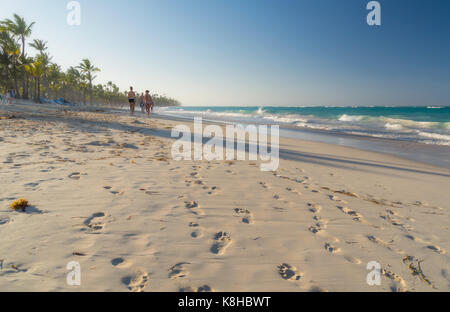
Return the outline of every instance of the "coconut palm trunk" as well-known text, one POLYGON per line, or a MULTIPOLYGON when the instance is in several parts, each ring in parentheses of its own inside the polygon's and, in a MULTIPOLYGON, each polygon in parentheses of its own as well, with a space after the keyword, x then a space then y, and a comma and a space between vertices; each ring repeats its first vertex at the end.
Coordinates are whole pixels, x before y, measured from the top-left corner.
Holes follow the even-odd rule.
MULTIPOLYGON (((28 99, 28 94, 26 86, 26 74, 24 66, 22 66, 22 91, 23 97, 24 99, 28 99)), ((22 64, 26 63, 25 62, 25 37, 23 34, 21 38, 22 44, 22 57, 21 55, 22 60, 22 64)))
MULTIPOLYGON (((20 57, 23 62, 21 63, 25 63, 25 48, 26 38, 31 35, 32 29, 34 22, 27 24, 23 18, 16 14, 14 14, 12 20, 10 19, 5 20, 4 24, 5 24, 7 28, 16 38, 20 39, 22 45, 21 48, 22 53, 20 57)), ((22 76, 22 86, 23 98, 27 97, 26 83, 25 82, 26 77, 25 68, 22 66, 21 72, 22 76)), ((20 97, 20 93, 17 82, 16 80, 15 85, 17 96, 20 97)), ((15 78, 17 81, 17 72, 15 78)))

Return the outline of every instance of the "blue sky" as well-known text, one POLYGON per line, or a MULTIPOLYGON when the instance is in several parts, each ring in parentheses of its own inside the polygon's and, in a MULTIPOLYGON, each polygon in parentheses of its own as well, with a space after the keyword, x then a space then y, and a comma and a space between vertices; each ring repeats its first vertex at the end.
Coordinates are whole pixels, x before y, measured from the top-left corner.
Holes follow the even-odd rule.
POLYGON ((450 105, 450 0, 381 0, 382 12, 382 26, 370 28, 366 22, 368 0, 120 0, 81 0, 81 27, 68 26, 66 22, 68 0, 17 0, 0 2, 0 19, 7 18, 15 12, 36 23, 32 38, 47 40, 53 61, 65 67, 78 64, 82 58, 88 58, 102 70, 97 79, 98 84, 113 80, 124 90, 132 85, 139 91, 147 89, 174 97, 186 105, 248 105, 257 106, 352 105, 450 105))

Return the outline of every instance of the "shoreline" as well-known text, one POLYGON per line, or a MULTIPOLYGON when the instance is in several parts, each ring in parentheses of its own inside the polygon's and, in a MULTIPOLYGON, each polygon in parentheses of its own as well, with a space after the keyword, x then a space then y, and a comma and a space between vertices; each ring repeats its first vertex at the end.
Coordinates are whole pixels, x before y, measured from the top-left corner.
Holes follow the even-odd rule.
MULTIPOLYGON (((280 125, 280 136, 285 138, 296 139, 304 141, 316 142, 349 147, 361 150, 386 154, 396 156, 401 158, 448 169, 450 169, 450 146, 434 145, 396 139, 380 138, 359 134, 344 133, 330 130, 299 128, 294 126, 284 125, 280 125)), ((193 122, 193 118, 186 118, 169 115, 160 114, 156 114, 156 118, 166 119, 183 122, 193 122)), ((222 125, 233 124, 238 124, 238 122, 203 119, 204 124, 218 124, 222 125)), ((263 123, 255 123, 258 125, 263 123)))
MULTIPOLYGON (((357 150, 399 157, 400 159, 412 161, 445 169, 450 169, 450 147, 438 145, 432 145, 416 142, 385 138, 379 138, 365 135, 345 133, 330 130, 312 129, 300 129, 297 127, 286 125, 280 125, 280 138, 319 143, 350 148, 357 150)), ((76 111, 86 111, 90 112, 99 110, 104 113, 111 114, 117 114, 121 116, 129 116, 129 112, 125 109, 120 109, 101 106, 81 107, 76 108, 68 107, 52 104, 40 104, 40 107, 59 110, 76 111)), ((193 118, 153 113, 152 118, 160 120, 167 120, 172 122, 189 123, 193 124, 193 118)), ((229 124, 235 125, 239 122, 203 119, 203 125, 218 125, 225 126, 229 124)), ((146 115, 137 111, 134 117, 146 119, 146 115)), ((17 104, 28 106, 37 104, 29 102, 17 104)), ((257 123, 254 125, 262 125, 262 123, 257 123)), ((2 108, 0 105, 0 112, 2 108)))

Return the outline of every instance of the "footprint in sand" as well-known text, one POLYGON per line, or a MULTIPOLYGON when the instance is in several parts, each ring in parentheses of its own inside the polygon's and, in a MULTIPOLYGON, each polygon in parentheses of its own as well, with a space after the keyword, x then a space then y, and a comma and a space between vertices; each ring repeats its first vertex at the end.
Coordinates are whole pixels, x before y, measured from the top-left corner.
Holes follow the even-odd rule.
POLYGON ((341 251, 341 249, 332 245, 329 243, 325 243, 324 248, 329 252, 333 254, 340 253, 341 251))
MULTIPOLYGON (((319 215, 315 215, 313 218, 316 222, 315 224, 310 227, 309 226, 309 231, 313 233, 314 234, 318 234, 320 233, 327 228, 328 221, 320 216, 319 215)), ((316 208, 317 210, 317 207, 316 208)))
POLYGON ((345 214, 352 217, 353 221, 358 222, 362 222, 362 217, 356 211, 352 210, 347 207, 341 206, 336 207, 343 212, 345 214))
POLYGON ((309 290, 309 292, 321 293, 325 293, 329 291, 324 288, 317 286, 312 286, 309 290))
POLYGON ((390 209, 386 210, 387 213, 394 216, 398 217, 403 218, 398 212, 390 209))
POLYGON ((194 183, 196 185, 203 186, 206 184, 201 180, 195 180, 194 183))
POLYGON ((235 213, 239 216, 242 217, 242 222, 246 224, 254 224, 253 216, 251 212, 249 210, 240 208, 236 208, 235 210, 234 208, 235 213))
POLYGON ((122 280, 123 284, 125 284, 130 291, 135 292, 143 292, 144 288, 148 285, 150 279, 148 273, 141 271, 137 272, 131 276, 124 277, 122 280))
POLYGON ((105 217, 106 216, 103 212, 99 212, 94 214, 83 223, 89 228, 91 232, 96 232, 101 230, 104 229, 105 225, 105 223, 99 221, 99 219, 101 219, 105 217))
MULTIPOLYGON (((330 253, 333 254, 342 254, 342 250, 338 247, 334 246, 330 241, 332 241, 336 243, 339 242, 339 239, 332 237, 328 237, 327 240, 329 241, 324 244, 324 249, 330 253)), ((355 257, 348 255, 343 255, 343 258, 347 261, 353 264, 361 264, 362 262, 361 260, 355 257)))
POLYGON ((444 254, 447 252, 439 247, 440 246, 435 245, 428 245, 427 248, 439 254, 444 254))
POLYGON ((413 228, 407 225, 402 223, 396 219, 391 216, 391 214, 387 214, 389 215, 381 215, 380 218, 381 218, 389 223, 394 226, 399 227, 405 230, 412 230, 413 228))
POLYGON ((426 248, 431 250, 439 254, 446 254, 446 251, 440 247, 432 243, 426 241, 422 239, 416 237, 412 235, 405 235, 405 237, 413 241, 426 245, 426 248))
POLYGON ((211 248, 211 252, 218 255, 223 255, 228 247, 231 245, 232 241, 230 234, 229 234, 225 232, 220 232, 215 235, 214 240, 215 241, 211 248))
POLYGON ((111 186, 104 186, 104 189, 109 191, 111 194, 116 195, 122 195, 124 194, 123 190, 122 192, 117 191, 113 191, 111 186))
POLYGON ((322 232, 323 230, 322 224, 318 223, 317 223, 313 225, 308 228, 308 230, 314 234, 318 234, 322 232))
POLYGON ((179 292, 193 293, 210 292, 214 292, 214 290, 208 285, 202 285, 204 286, 196 287, 198 288, 190 286, 184 287, 179 289, 179 292))
POLYGON ((199 173, 197 172, 193 172, 190 174, 190 178, 191 177, 195 179, 200 179, 201 177, 199 173))
POLYGON ((279 273, 281 277, 285 280, 295 281, 296 280, 300 280, 302 277, 302 275, 295 267, 285 263, 278 266, 279 273))
POLYGON ((392 245, 393 243, 393 241, 389 242, 386 242, 372 235, 369 235, 367 236, 368 240, 378 245, 391 251, 395 252, 399 254, 404 254, 403 250, 397 249, 392 245))
POLYGON ((208 191, 208 195, 217 195, 218 192, 220 192, 220 188, 219 188, 215 186, 212 187, 204 186, 203 189, 208 191))
POLYGON ((122 258, 116 258, 110 261, 113 266, 121 269, 130 267, 131 265, 131 263, 122 258))
POLYGON ((81 173, 77 172, 73 172, 75 173, 72 173, 67 177, 74 180, 80 180, 81 176, 81 173))
POLYGON ((333 201, 338 202, 345 204, 347 203, 343 200, 342 200, 338 197, 334 195, 329 195, 329 199, 333 201))
POLYGON ((169 278, 173 280, 176 279, 187 277, 189 274, 189 273, 184 267, 185 265, 189 265, 191 263, 179 263, 169 268, 169 278))
POLYGON ((272 208, 278 212, 283 213, 286 211, 287 211, 287 209, 282 207, 276 207, 278 206, 272 208))
POLYGON ((361 264, 362 262, 361 260, 355 257, 347 255, 346 256, 345 254, 344 259, 347 261, 354 264, 361 264))
POLYGON ((293 188, 288 187, 287 189, 286 187, 286 191, 296 194, 300 196, 303 194, 297 190, 293 188))
POLYGON ((317 204, 313 204, 309 203, 308 205, 310 212, 315 213, 320 213, 322 211, 322 207, 321 206, 317 204))
POLYGON ((10 164, 14 163, 14 160, 12 158, 8 158, 2 163, 6 164, 10 164))
POLYGON ((40 184, 41 183, 35 182, 31 182, 33 183, 28 183, 23 186, 26 188, 28 189, 26 190, 35 191, 40 184))
POLYGON ((204 215, 204 213, 201 209, 200 211, 200 206, 197 202, 193 201, 189 202, 185 202, 186 206, 186 208, 190 210, 193 214, 198 215, 204 215))
POLYGON ((386 269, 382 269, 381 271, 381 275, 389 279, 393 282, 393 285, 390 287, 391 291, 396 292, 406 292, 406 284, 403 278, 397 274, 390 271, 386 269))
POLYGON ((3 225, 5 225, 9 223, 10 222, 10 218, 6 216, 0 216, 0 226, 3 225))
MULTIPOLYGON (((441 272, 441 276, 446 279, 449 283, 448 287, 450 288, 450 276, 449 272, 445 269, 442 269, 441 272)), ((1 264, 0 267, 1 269, 1 264)), ((0 261, 1 263, 1 259, 0 261)))
POLYGON ((191 233, 191 237, 194 238, 199 238, 203 237, 203 233, 200 228, 200 225, 198 223, 192 222, 189 225, 189 227, 193 228, 195 230, 191 233))

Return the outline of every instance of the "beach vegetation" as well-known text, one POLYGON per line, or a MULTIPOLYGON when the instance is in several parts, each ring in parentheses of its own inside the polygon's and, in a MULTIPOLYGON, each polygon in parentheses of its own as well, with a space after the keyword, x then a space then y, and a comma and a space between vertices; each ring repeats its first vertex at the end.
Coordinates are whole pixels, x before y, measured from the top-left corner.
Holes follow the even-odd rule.
MULTIPOLYGON (((48 43, 41 39, 28 40, 32 35, 35 22, 29 22, 15 13, 11 19, 0 20, 0 94, 5 94, 7 90, 14 90, 16 98, 25 99, 32 99, 35 103, 52 102, 56 101, 61 104, 71 103, 82 105, 97 105, 120 106, 127 102, 127 91, 123 91, 111 80, 104 84, 95 83, 96 74, 102 70, 96 66, 87 58, 83 58, 80 63, 65 69, 51 60, 53 59, 48 50, 48 43), (31 50, 34 56, 27 55, 31 50)), ((165 95, 152 94, 155 106, 180 106, 179 102, 165 95)))
POLYGON ((26 208, 29 207, 29 202, 25 199, 21 198, 23 199, 19 199, 13 202, 12 202, 10 206, 12 210, 17 211, 25 211, 26 208))

